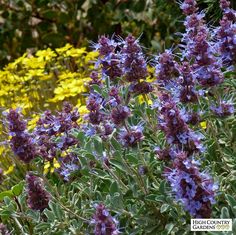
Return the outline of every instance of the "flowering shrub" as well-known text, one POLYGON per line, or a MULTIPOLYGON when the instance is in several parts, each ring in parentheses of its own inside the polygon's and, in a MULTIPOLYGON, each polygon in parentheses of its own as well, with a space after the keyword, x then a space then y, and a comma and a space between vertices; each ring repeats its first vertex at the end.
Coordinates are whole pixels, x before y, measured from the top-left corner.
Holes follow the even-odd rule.
MULTIPOLYGON (((180 6, 186 16, 185 25, 186 31, 182 36, 181 44, 177 51, 167 50, 153 59, 151 64, 155 69, 155 81, 149 80, 148 61, 138 40, 130 34, 126 38, 101 36, 93 46, 98 53, 98 58, 90 75, 89 90, 86 102, 87 114, 81 117, 77 108, 67 102, 63 104, 61 111, 52 112, 48 110, 41 114, 36 126, 30 130, 26 129, 27 122, 18 109, 11 109, 7 112, 5 122, 11 139, 5 143, 10 145, 15 154, 14 159, 19 162, 18 167, 26 166, 21 177, 22 181, 15 185, 11 179, 2 176, 2 188, 6 190, 0 193, 1 206, 0 213, 3 229, 11 229, 12 233, 47 234, 89 234, 104 235, 127 234, 189 234, 190 218, 232 218, 236 216, 236 205, 235 194, 236 190, 235 169, 235 137, 236 123, 234 118, 235 86, 235 63, 233 54, 236 44, 231 40, 226 58, 221 48, 222 39, 219 39, 217 31, 222 30, 222 25, 211 31, 204 20, 204 14, 198 10, 195 0, 185 0, 180 6), (57 165, 56 170, 45 170, 45 162, 51 167, 57 165), (82 117, 84 122, 77 122, 82 117)), ((230 23, 229 31, 235 28, 235 12, 229 8, 229 1, 221 0, 220 4, 224 15, 230 23)), ((236 229, 236 223, 234 219, 233 234, 236 229)))

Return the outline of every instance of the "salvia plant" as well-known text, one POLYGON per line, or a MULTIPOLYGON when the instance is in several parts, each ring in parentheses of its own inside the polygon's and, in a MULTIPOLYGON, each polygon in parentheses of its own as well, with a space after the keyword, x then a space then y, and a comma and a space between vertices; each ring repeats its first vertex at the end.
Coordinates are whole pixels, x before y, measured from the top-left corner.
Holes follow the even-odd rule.
MULTIPOLYGON (((94 68, 90 75, 89 88, 86 100, 87 113, 83 115, 79 113, 78 109, 66 101, 60 111, 52 111, 48 110, 41 114, 34 128, 28 130, 26 120, 19 109, 11 109, 4 112, 5 117, 3 121, 10 138, 2 143, 10 146, 14 154, 14 158, 21 173, 21 181, 16 184, 0 170, 1 188, 0 230, 2 234, 93 234, 97 235, 138 234, 190 234, 190 218, 232 218, 236 216, 236 171, 235 167, 236 145, 236 126, 234 115, 235 94, 236 12, 230 8, 229 1, 223 0, 219 1, 223 16, 218 27, 209 27, 204 18, 204 12, 199 11, 196 0, 185 0, 179 5, 186 17, 184 23, 185 31, 181 36, 179 47, 165 50, 162 54, 147 58, 138 39, 129 34, 125 39, 117 36, 110 37, 102 36, 92 46, 98 54, 98 59, 94 63, 94 68)), ((233 220, 233 232, 223 234, 236 234, 236 221, 233 220)))

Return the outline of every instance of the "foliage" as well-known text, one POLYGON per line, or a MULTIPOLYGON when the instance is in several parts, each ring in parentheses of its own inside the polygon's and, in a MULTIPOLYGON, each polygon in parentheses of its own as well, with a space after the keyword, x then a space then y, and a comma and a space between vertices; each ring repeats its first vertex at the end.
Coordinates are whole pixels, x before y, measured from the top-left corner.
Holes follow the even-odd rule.
MULTIPOLYGON (((99 55, 90 77, 88 97, 86 103, 88 114, 83 117, 83 122, 78 122, 79 117, 78 109, 66 102, 59 111, 52 112, 48 110, 41 114, 36 126, 27 130, 27 121, 18 109, 11 109, 5 113, 6 117, 4 122, 10 137, 5 143, 10 145, 15 155, 12 159, 17 162, 17 170, 11 178, 2 173, 0 218, 2 230, 7 228, 14 234, 93 234, 97 235, 136 234, 190 234, 189 224, 191 218, 234 218, 236 205, 235 155, 236 151, 235 140, 236 121, 234 116, 235 96, 235 82, 236 46, 234 38, 236 19, 235 13, 229 6, 229 2, 225 0, 219 2, 224 16, 218 27, 213 30, 209 29, 204 19, 204 13, 200 13, 195 0, 185 0, 180 6, 186 17, 184 24, 186 29, 181 38, 181 43, 176 51, 168 50, 152 59, 148 70, 147 59, 138 40, 131 34, 124 39, 114 37, 110 38, 103 36, 92 46, 99 55), (53 170, 45 171, 46 161, 53 170), (18 175, 17 185, 13 178, 18 175), (154 79, 152 73, 155 69, 154 79)), ((233 234, 236 230, 236 219, 233 220, 233 234)))
POLYGON ((158 0, 144 1, 146 0, 137 1, 111 0, 113 1, 99 0, 82 0, 78 1, 64 0, 47 1, 43 0, 30 1, 16 0, 1 0, 0 23, 1 27, 0 34, 0 52, 1 66, 7 63, 8 60, 12 60, 18 57, 27 50, 34 51, 41 49, 45 49, 44 46, 55 48, 60 47, 68 43, 72 44, 76 47, 87 46, 89 40, 95 41, 98 35, 115 33, 118 35, 125 35, 129 33, 139 36, 142 34, 142 40, 145 46, 152 46, 156 49, 161 50, 164 46, 169 47, 175 40, 173 34, 178 26, 182 26, 179 22, 181 15, 177 4, 172 1, 158 0))

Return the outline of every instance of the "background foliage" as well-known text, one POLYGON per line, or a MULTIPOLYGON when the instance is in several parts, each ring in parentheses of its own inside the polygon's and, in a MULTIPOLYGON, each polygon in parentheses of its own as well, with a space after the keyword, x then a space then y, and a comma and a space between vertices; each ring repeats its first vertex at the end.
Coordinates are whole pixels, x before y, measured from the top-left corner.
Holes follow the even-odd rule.
MULTIPOLYGON (((137 0, 133 1, 121 0, 113 0, 109 1, 105 0, 55 0, 51 1, 39 0, 1 0, 0 19, 0 52, 1 68, 8 61, 18 57, 27 50, 32 50, 34 51, 49 46, 53 48, 64 46, 67 42, 77 47, 86 46, 90 40, 96 41, 98 35, 117 33, 115 34, 123 36, 131 33, 137 37, 142 34, 141 41, 144 46, 160 51, 171 46, 177 42, 175 32, 184 30, 181 23, 183 18, 177 2, 173 0, 137 0)), ((207 10, 209 18, 214 21, 219 19, 220 13, 217 1, 211 0, 200 0, 200 7, 207 10)))

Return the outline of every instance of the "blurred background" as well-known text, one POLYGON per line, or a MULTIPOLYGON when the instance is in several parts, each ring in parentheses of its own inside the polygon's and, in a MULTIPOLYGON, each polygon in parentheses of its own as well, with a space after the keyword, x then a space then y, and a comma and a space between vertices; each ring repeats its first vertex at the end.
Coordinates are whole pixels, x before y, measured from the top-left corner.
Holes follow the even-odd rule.
MULTIPOLYGON (((125 37, 129 32, 136 36, 141 36, 141 43, 146 47, 151 48, 151 51, 159 52, 177 43, 178 38, 175 33, 183 30, 182 22, 183 16, 176 0, 49 0, 0 0, 0 68, 4 67, 7 63, 12 61, 28 50, 34 52, 39 49, 43 49, 48 47, 55 48, 63 46, 67 43, 69 43, 76 47, 89 46, 89 41, 96 41, 99 35, 111 35, 114 33, 125 37)), ((208 20, 213 24, 216 24, 221 16, 218 0, 199 0, 198 2, 201 9, 205 9, 208 20)), ((236 8, 236 0, 231 0, 233 8, 236 8)))

